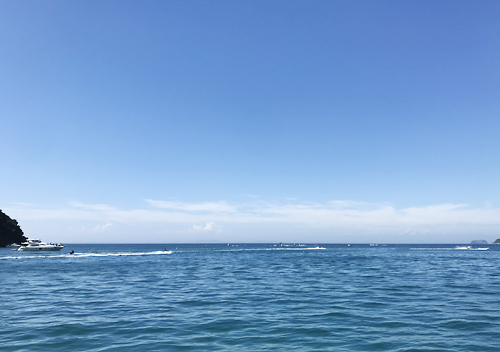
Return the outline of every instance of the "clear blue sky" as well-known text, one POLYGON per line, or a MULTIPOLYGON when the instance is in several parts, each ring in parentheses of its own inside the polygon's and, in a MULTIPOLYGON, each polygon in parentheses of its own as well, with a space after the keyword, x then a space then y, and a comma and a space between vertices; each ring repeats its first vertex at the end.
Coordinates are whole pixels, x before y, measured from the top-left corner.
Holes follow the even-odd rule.
POLYGON ((500 1, 490 1, 121 1, 41 1, 1 0, 0 7, 0 145, 2 153, 0 172, 0 209, 17 219, 28 236, 63 242, 415 242, 468 242, 474 239, 500 239, 500 1))

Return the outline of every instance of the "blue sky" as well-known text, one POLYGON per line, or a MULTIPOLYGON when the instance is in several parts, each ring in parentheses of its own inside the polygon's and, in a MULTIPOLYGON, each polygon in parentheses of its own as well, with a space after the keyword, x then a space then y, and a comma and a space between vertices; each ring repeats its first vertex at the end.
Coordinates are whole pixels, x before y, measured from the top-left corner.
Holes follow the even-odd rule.
POLYGON ((473 239, 500 239, 500 1, 47 1, 0 1, 0 121, 2 160, 0 171, 0 209, 18 220, 27 235, 48 241, 75 242, 468 242, 473 239))

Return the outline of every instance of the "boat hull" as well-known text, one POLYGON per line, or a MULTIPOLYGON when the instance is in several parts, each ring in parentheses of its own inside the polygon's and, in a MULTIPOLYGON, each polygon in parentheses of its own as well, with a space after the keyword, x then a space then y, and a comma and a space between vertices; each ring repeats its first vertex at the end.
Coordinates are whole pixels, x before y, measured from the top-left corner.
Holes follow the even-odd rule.
POLYGON ((45 247, 22 247, 16 250, 21 251, 58 251, 65 247, 63 246, 50 246, 45 247))

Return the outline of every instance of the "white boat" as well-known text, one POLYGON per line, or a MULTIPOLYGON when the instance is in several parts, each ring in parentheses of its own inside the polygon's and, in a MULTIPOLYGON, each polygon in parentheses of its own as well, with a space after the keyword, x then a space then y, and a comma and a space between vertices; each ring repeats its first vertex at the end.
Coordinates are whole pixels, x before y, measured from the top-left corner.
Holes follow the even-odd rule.
POLYGON ((6 246, 7 247, 19 247, 22 245, 15 243, 13 243, 6 246))
POLYGON ((23 242, 21 246, 17 249, 13 249, 15 250, 20 251, 58 251, 65 247, 61 244, 49 244, 45 243, 38 239, 28 239, 27 242, 23 242))

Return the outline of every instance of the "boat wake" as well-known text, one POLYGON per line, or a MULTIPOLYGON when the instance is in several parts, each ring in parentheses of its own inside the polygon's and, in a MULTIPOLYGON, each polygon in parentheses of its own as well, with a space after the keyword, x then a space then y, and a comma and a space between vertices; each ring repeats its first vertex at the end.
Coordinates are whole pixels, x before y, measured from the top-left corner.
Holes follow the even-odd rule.
POLYGON ((484 247, 474 248, 470 246, 459 246, 454 249, 459 250, 481 250, 479 251, 489 250, 489 247, 484 247))
POLYGON ((94 257, 110 257, 133 256, 142 256, 159 255, 163 255, 172 254, 172 251, 155 251, 151 252, 129 252, 107 253, 80 253, 76 252, 72 254, 68 253, 55 255, 40 255, 37 251, 37 255, 26 255, 14 256, 0 257, 0 259, 18 259, 41 258, 71 258, 94 257))
POLYGON ((435 250, 442 251, 446 250, 451 251, 461 250, 476 251, 482 251, 489 250, 489 247, 479 248, 473 248, 469 246, 457 246, 455 247, 446 247, 426 248, 410 248, 410 250, 415 250, 426 251, 435 250))
POLYGON ((172 254, 172 251, 154 251, 152 252, 130 252, 108 253, 80 253, 76 252, 73 254, 69 254, 63 256, 67 257, 108 257, 131 256, 138 256, 159 255, 172 254))

